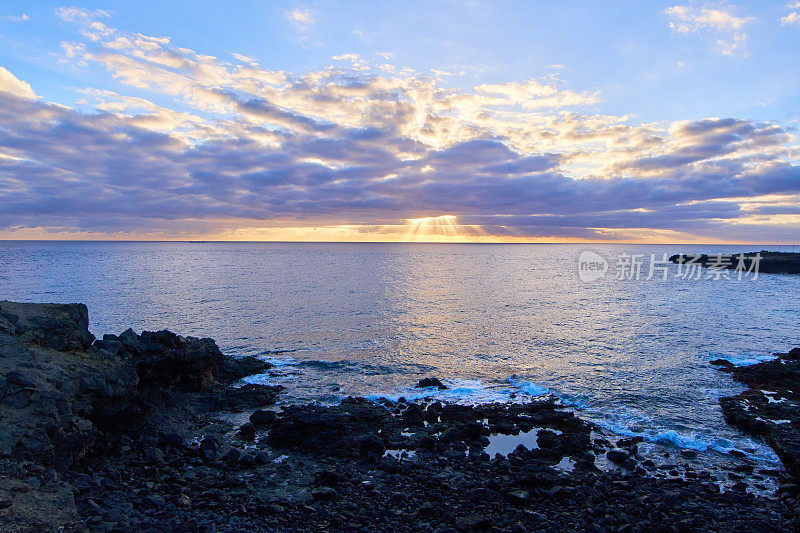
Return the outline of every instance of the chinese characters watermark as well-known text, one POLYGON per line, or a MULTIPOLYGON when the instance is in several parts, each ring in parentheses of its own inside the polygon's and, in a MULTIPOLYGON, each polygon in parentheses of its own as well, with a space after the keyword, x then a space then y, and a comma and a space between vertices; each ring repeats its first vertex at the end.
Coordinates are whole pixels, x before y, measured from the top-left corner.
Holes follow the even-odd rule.
POLYGON ((666 281, 671 278, 686 280, 735 280, 740 281, 747 278, 753 281, 758 279, 761 254, 682 254, 669 257, 665 254, 636 254, 620 253, 611 262, 600 254, 591 250, 585 250, 579 255, 577 263, 579 278, 585 282, 595 281, 610 273, 617 280, 654 280, 666 281))

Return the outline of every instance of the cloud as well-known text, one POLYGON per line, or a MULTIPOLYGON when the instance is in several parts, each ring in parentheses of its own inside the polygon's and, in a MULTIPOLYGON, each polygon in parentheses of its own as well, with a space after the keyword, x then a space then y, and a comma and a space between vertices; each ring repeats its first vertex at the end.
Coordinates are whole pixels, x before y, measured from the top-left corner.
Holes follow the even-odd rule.
POLYGON ((315 20, 312 13, 309 9, 296 8, 286 13, 287 18, 291 21, 297 26, 301 28, 306 28, 314 24, 315 20))
POLYGON ((35 99, 37 96, 29 84, 16 78, 13 74, 3 67, 0 66, 0 92, 9 93, 18 97, 35 99))
POLYGON ((228 61, 187 48, 166 38, 116 30, 80 11, 71 18, 84 40, 64 46, 63 61, 99 65, 123 85, 138 89, 137 96, 91 88, 81 90, 82 111, 37 99, 31 87, 2 68, 0 77, 0 231, 89 235, 193 236, 198 235, 249 236, 310 235, 314 227, 324 228, 324 235, 403 235, 406 220, 446 214, 457 217, 459 224, 502 239, 588 239, 661 238, 665 235, 735 238, 800 231, 793 218, 800 203, 800 171, 793 133, 777 124, 726 117, 652 125, 634 123, 627 117, 593 113, 598 92, 570 90, 553 77, 454 89, 443 84, 440 76, 396 68, 388 72, 368 58, 348 56, 339 64, 300 74, 261 68, 253 58, 231 54, 228 61))
MULTIPOLYGON (((796 25, 800 26, 800 12, 794 11, 780 19, 782 26, 791 25, 796 25)), ((789 4, 789 7, 794 8, 800 8, 800 3, 796 3, 792 4, 789 4)))
POLYGON ((320 44, 314 37, 314 28, 317 21, 315 14, 311 9, 300 7, 285 12, 286 17, 294 28, 296 32, 296 37, 305 47, 312 46, 316 46, 320 44))
POLYGON ((27 14, 23 13, 20 15, 12 15, 0 16, 0 20, 12 22, 27 22, 31 20, 27 14))
POLYGON ((747 35, 742 29, 755 18, 750 16, 739 17, 722 7, 713 8, 709 7, 699 8, 681 5, 676 5, 666 9, 665 13, 670 19, 669 27, 675 32, 681 34, 709 34, 714 39, 717 50, 724 55, 734 55, 739 53, 747 55, 744 45, 747 39, 747 35))
POLYGON ((55 9, 55 13, 58 17, 67 22, 82 22, 87 23, 99 18, 105 18, 110 17, 110 12, 101 9, 93 10, 75 7, 59 7, 55 9))

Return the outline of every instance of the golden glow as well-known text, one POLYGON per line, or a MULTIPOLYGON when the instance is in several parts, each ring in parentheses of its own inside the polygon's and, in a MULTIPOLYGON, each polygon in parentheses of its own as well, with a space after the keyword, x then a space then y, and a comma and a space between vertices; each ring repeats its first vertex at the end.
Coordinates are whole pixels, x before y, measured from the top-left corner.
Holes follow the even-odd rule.
POLYGON ((470 242, 470 238, 477 237, 486 236, 487 234, 481 226, 473 225, 466 226, 457 224, 457 217, 453 215, 440 215, 442 216, 408 219, 407 229, 404 240, 408 242, 470 242))
MULTIPOLYGON (((18 228, 0 231, 0 240, 102 240, 125 241, 246 241, 321 242, 400 242, 463 243, 608 243, 631 244, 643 243, 656 244, 747 244, 751 241, 718 238, 668 230, 656 230, 648 228, 589 228, 593 235, 588 237, 500 235, 490 234, 480 225, 460 224, 453 214, 409 219, 403 224, 365 225, 331 223, 314 226, 291 226, 286 222, 274 221, 266 224, 262 221, 235 219, 222 219, 214 221, 209 229, 202 233, 192 229, 210 221, 204 220, 183 221, 183 227, 166 229, 161 232, 122 232, 109 233, 79 232, 65 228, 18 228)), ((757 244, 786 244, 781 242, 764 241, 757 244)), ((780 221, 798 223, 796 219, 780 221)))

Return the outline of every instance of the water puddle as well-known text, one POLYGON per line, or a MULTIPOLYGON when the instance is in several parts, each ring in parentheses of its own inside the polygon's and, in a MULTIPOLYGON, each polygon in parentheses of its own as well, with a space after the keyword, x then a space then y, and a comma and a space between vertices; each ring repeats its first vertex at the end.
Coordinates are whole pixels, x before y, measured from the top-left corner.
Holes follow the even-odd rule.
POLYGON ((494 434, 488 437, 490 443, 485 447, 485 451, 492 459, 497 454, 505 456, 512 452, 521 444, 529 450, 538 449, 538 433, 542 428, 537 427, 525 432, 521 432, 517 435, 494 434))
POLYGON ((382 457, 392 457, 399 460, 410 460, 416 456, 416 451, 412 450, 392 449, 387 449, 382 457))
POLYGON ((571 472, 574 470, 576 463, 571 457, 565 456, 560 460, 558 464, 554 465, 555 469, 565 472, 571 472))

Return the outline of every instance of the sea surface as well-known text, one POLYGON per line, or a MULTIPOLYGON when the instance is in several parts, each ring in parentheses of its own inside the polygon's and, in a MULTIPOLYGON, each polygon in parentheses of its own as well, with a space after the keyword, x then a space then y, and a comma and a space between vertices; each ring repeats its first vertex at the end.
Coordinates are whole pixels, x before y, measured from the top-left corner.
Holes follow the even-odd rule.
POLYGON ((336 402, 348 395, 414 398, 434 393, 412 388, 421 377, 438 376, 451 388, 436 395, 459 402, 520 401, 550 393, 613 435, 643 435, 648 442, 721 454, 735 448, 766 464, 778 461, 769 448, 733 430, 724 422, 717 398, 744 390, 708 362, 723 357, 737 364, 748 364, 800 345, 800 276, 765 274, 716 279, 678 277, 678 267, 657 268, 650 280, 650 260, 681 252, 736 253, 768 248, 756 246, 489 244, 10 242, 0 242, 0 299, 36 302, 84 302, 89 308, 90 328, 95 335, 166 328, 181 334, 214 338, 228 355, 261 355, 277 365, 273 372, 250 380, 285 385, 288 401, 336 402), (609 261, 607 275, 591 282, 582 281, 578 273, 578 256, 590 249, 609 261), (641 263, 639 275, 629 266, 641 263))

